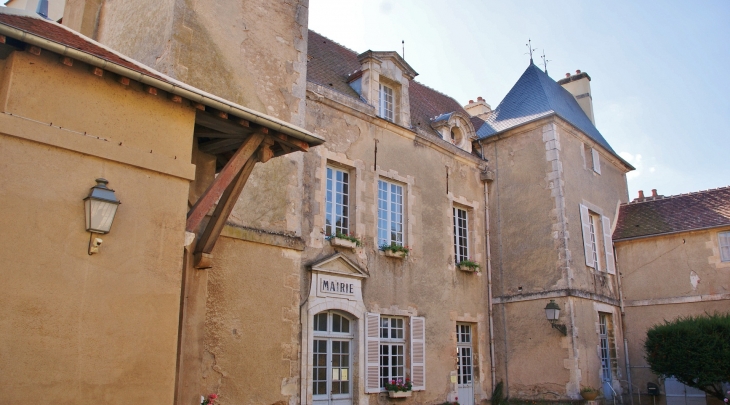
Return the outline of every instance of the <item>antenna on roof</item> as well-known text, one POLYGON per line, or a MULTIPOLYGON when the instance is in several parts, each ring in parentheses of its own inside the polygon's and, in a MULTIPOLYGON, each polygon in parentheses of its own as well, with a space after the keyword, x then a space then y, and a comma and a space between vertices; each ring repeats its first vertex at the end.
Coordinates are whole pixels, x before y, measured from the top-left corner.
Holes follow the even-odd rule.
POLYGON ((544 69, 545 73, 548 74, 547 65, 551 60, 546 59, 545 53, 543 48, 543 55, 540 57, 543 59, 544 69))
POLYGON ((402 40, 402 57, 405 61, 404 48, 404 40, 402 40))
POLYGON ((528 39, 528 44, 525 45, 528 47, 530 58, 530 63, 533 64, 533 56, 532 54, 534 50, 536 50, 535 48, 531 48, 531 39, 528 39))
POLYGON ((38 3, 36 10, 36 13, 46 19, 49 19, 48 14, 48 0, 40 0, 38 3))

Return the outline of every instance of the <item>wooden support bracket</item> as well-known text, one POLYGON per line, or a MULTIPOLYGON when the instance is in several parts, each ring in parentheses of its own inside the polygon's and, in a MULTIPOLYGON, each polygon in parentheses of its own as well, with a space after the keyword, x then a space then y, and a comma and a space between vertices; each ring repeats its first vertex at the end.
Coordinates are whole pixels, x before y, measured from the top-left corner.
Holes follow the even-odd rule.
POLYGON ((99 77, 103 77, 104 71, 104 70, 98 67, 93 67, 91 70, 93 74, 99 77))
POLYGON ((182 103, 182 97, 178 95, 172 94, 170 94, 170 100, 176 103, 182 103))
MULTIPOLYGON (((229 216, 233 209, 257 161, 257 157, 251 157, 246 163, 233 181, 230 183, 221 197, 210 219, 202 233, 200 238, 197 243, 194 252, 194 256, 199 253, 206 254, 211 253, 229 216)), ((195 264, 196 268, 200 268, 197 262, 195 264)))
POLYGON ((157 96, 158 92, 158 89, 154 87, 150 86, 144 86, 144 88, 145 92, 151 95, 157 96))
POLYGON ((249 136, 231 158, 191 209, 188 213, 186 225, 186 230, 190 232, 195 232, 199 226, 202 220, 215 203, 221 196, 225 190, 239 173, 245 164, 256 151, 266 135, 256 132, 249 136))
POLYGON ((41 48, 36 46, 30 45, 27 47, 27 51, 32 54, 37 56, 41 54, 41 48))
POLYGON ((201 111, 205 111, 205 105, 204 105, 200 103, 195 102, 191 103, 194 108, 201 111))
POLYGON ((117 81, 122 84, 122 85, 127 86, 130 84, 130 79, 126 77, 120 75, 117 81))
POLYGON ((63 65, 69 66, 73 66, 73 59, 69 57, 63 56, 61 56, 59 60, 63 65))
POLYGON ((294 138, 281 133, 276 133, 274 136, 276 141, 283 146, 287 146, 303 152, 307 152, 309 148, 309 143, 294 138))

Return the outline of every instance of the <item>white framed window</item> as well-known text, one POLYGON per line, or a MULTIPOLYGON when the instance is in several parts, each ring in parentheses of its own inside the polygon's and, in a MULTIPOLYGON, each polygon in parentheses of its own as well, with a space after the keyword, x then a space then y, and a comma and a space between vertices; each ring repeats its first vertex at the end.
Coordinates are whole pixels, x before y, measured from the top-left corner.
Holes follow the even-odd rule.
POLYGON ((468 212, 462 208, 453 207, 453 214, 454 238, 455 260, 456 264, 469 259, 469 249, 468 212))
POLYGON ((394 122, 394 113, 393 104, 394 98, 393 96, 394 92, 392 88, 386 85, 380 84, 379 87, 379 115, 383 118, 389 121, 394 122))
POLYGON ((350 231, 349 222, 350 210, 349 212, 350 192, 350 176, 348 171, 328 166, 326 169, 326 199, 325 220, 325 235, 330 236, 340 234, 348 235, 350 231))
POLYGON ((385 388, 386 383, 395 380, 400 380, 405 381, 405 337, 404 318, 382 316, 380 319, 380 388, 385 388))
POLYGON ((615 264, 611 231, 611 223, 609 218, 592 211, 586 205, 580 204, 580 213, 583 235, 585 261, 586 265, 593 268, 597 271, 602 271, 601 266, 602 256, 605 256, 606 271, 610 274, 615 274, 615 264), (603 252, 600 251, 603 247, 603 252))
POLYGON ((393 244, 403 246, 404 242, 403 231, 404 227, 403 202, 403 186, 382 180, 378 180, 378 242, 379 246, 393 244))
POLYGON ((589 235, 590 251, 589 253, 592 257, 594 263, 594 267, 597 271, 601 270, 598 248, 598 242, 597 229, 598 215, 593 213, 589 213, 589 235))
POLYGON ((719 232, 718 235, 718 240, 719 244, 721 261, 724 262, 730 262, 730 232, 719 232))
POLYGON ((312 392, 314 401, 331 400, 347 400, 352 398, 352 344, 354 336, 352 325, 353 321, 344 315, 333 311, 325 311, 315 315, 313 321, 312 382, 312 392))
POLYGON ((407 317, 384 315, 373 313, 366 313, 365 374, 365 393, 375 393, 384 391, 386 383, 394 380, 410 378, 412 385, 414 391, 425 390, 425 360, 426 356, 425 333, 425 317, 407 317), (406 368, 407 360, 410 360, 410 377, 406 368), (405 333, 408 323, 410 323, 410 334, 405 333))

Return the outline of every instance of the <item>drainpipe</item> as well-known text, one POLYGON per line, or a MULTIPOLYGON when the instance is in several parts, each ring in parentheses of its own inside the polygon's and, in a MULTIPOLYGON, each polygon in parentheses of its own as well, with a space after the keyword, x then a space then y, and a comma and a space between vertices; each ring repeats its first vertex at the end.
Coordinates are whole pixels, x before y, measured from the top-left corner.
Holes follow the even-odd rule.
POLYGON ((626 337, 625 318, 625 306, 622 289, 621 276, 617 251, 614 246, 614 257, 616 268, 616 274, 619 294, 621 322, 622 332, 624 336, 624 342, 625 362, 628 386, 630 401, 631 405, 633 405, 633 387, 632 383, 631 372, 628 349, 628 341, 626 337))
MULTIPOLYGON (((488 305, 489 327, 490 364, 491 384, 491 392, 493 392, 496 384, 496 376, 495 353, 494 343, 493 322, 493 311, 492 282, 490 238, 490 229, 488 199, 488 181, 483 181, 484 186, 485 234, 487 272, 488 290, 488 305)), ((482 159, 486 160, 484 156, 483 144, 480 141, 482 159)))

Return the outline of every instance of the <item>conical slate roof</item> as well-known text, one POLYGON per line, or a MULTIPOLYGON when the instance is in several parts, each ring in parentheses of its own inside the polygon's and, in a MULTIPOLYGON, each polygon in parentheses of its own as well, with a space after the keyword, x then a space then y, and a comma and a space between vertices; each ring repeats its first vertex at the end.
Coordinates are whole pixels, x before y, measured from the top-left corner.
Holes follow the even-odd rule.
POLYGON ((482 139, 487 138, 529 122, 555 114, 576 127, 611 153, 618 156, 587 116, 575 99, 573 95, 552 79, 531 62, 527 69, 498 106, 477 131, 477 138, 482 139))

